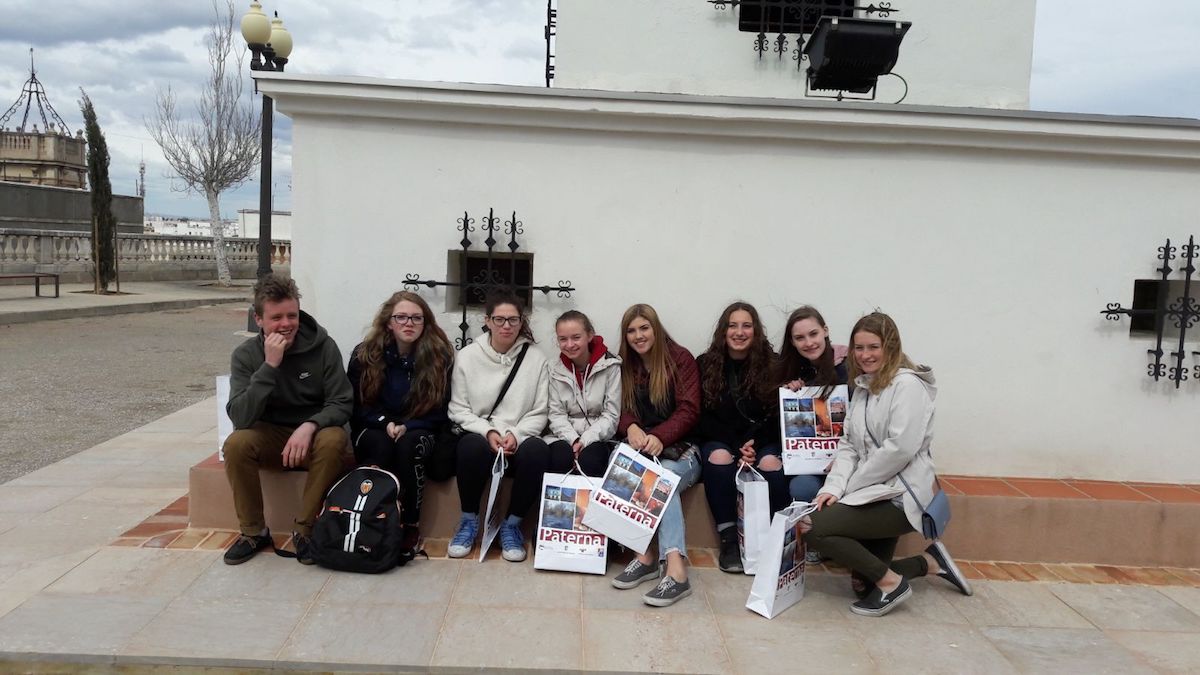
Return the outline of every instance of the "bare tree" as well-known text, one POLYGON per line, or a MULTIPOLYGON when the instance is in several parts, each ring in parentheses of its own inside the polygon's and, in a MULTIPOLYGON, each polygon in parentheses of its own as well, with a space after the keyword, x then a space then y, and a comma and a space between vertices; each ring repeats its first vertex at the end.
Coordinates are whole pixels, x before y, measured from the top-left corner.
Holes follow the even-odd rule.
POLYGON ((243 92, 242 65, 244 53, 235 42, 235 11, 233 0, 224 0, 224 13, 218 0, 213 0, 214 17, 206 40, 210 73, 196 105, 196 118, 186 120, 179 114, 175 95, 170 86, 157 92, 155 117, 145 122, 147 129, 161 149, 169 165, 184 184, 183 191, 204 194, 208 203, 217 263, 218 280, 221 285, 231 285, 231 279, 220 215, 219 197, 222 192, 238 187, 251 177, 261 158, 261 120, 249 104, 242 101, 243 92))

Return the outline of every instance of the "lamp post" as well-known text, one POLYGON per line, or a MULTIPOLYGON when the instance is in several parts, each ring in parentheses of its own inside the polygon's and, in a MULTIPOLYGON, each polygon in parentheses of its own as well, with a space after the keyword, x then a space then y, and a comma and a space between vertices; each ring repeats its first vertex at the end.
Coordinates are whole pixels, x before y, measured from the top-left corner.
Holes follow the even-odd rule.
MULTIPOLYGON (((268 19, 258 0, 252 0, 250 8, 241 20, 241 32, 252 54, 250 65, 251 71, 265 71, 282 72, 292 50, 292 39, 276 12, 273 19, 268 19)), ((262 136, 260 186, 259 237, 257 263, 257 278, 261 279, 271 273, 272 251, 271 221, 272 211, 272 185, 273 101, 270 96, 262 93, 262 109, 261 122, 262 136)), ((258 330, 251 307, 247 330, 253 332, 258 330)))

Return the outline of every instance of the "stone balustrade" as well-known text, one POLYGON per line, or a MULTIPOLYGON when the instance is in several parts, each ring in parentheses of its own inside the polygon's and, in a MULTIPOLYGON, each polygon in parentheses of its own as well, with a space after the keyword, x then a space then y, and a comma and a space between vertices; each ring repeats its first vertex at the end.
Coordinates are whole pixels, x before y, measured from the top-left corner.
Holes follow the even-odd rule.
MULTIPOLYGON (((120 276, 124 280, 183 280, 216 278, 216 253, 213 239, 206 237, 149 234, 119 234, 117 238, 120 276)), ((91 233, 64 231, 37 231, 0 228, 0 273, 51 272, 61 274, 65 282, 79 282, 91 280, 91 233)), ((228 238, 224 242, 233 277, 252 278, 257 267, 258 239, 228 238)), ((291 241, 272 240, 272 267, 291 267, 291 241)))

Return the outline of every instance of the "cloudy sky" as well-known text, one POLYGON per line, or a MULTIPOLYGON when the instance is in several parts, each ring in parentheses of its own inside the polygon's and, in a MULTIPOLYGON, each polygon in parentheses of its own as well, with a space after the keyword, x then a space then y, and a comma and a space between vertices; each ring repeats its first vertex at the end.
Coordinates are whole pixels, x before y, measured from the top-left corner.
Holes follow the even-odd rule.
MULTIPOLYGON (((191 101, 207 70, 203 39, 214 10, 207 0, 4 0, 0 31, 0 114, 16 99, 28 74, 30 46, 34 46, 38 75, 57 111, 73 130, 82 126, 78 105, 80 86, 93 98, 109 144, 114 192, 134 194, 139 160, 146 161, 147 213, 208 217, 203 198, 183 193, 142 122, 152 115, 156 90, 170 83, 184 103, 191 101)), ((544 0, 364 0, 351 3, 325 0, 264 0, 264 10, 279 10, 297 45, 289 70, 313 74, 346 74, 412 79, 542 85, 544 0)), ((1038 110, 1200 118, 1200 1, 1186 0, 1156 7, 1154 15, 1136 13, 1129 0, 1038 0, 1030 107, 1038 110)), ((290 208, 290 123, 277 115, 275 131, 275 208, 290 208)), ((240 208, 258 208, 257 178, 222 197, 222 215, 233 217, 240 208)), ((249 1, 237 0, 239 14, 249 1)))

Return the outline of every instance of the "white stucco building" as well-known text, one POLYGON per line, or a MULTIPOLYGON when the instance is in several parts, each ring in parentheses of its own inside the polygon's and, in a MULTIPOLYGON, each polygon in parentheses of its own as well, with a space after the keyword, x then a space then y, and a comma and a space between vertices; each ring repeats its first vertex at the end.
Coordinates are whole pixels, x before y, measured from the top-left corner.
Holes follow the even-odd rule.
MULTIPOLYGON (((705 348, 721 309, 735 298, 755 303, 776 346, 788 311, 804 302, 821 308, 840 343, 857 317, 878 307, 898 319, 909 355, 934 367, 940 383, 935 451, 940 468, 951 473, 1199 483, 1200 382, 1155 382, 1146 377, 1148 340, 1099 314, 1108 302, 1130 303, 1135 279, 1155 278, 1157 246, 1200 233, 1200 121, 1035 113, 1026 108, 1033 1, 971 3, 970 34, 962 34, 967 3, 905 2, 903 19, 914 21, 897 66, 911 85, 906 104, 864 103, 803 100, 803 83, 759 67, 749 33, 735 34, 736 47, 714 43, 705 52, 728 52, 712 82, 682 59, 621 57, 618 53, 663 50, 640 22, 669 4, 675 22, 697 27, 684 41, 718 40, 711 4, 614 0, 623 31, 604 30, 597 2, 560 1, 555 89, 258 73, 259 85, 294 122, 294 271, 306 306, 350 353, 377 307, 410 273, 437 280, 451 276, 457 217, 518 213, 538 284, 569 280, 578 289, 570 299, 536 296, 533 327, 544 351, 553 352, 553 319, 567 308, 583 309, 613 345, 620 315, 634 301, 655 304, 674 337, 697 354, 705 348)), ((441 289, 422 289, 452 336, 460 317, 441 289)))

